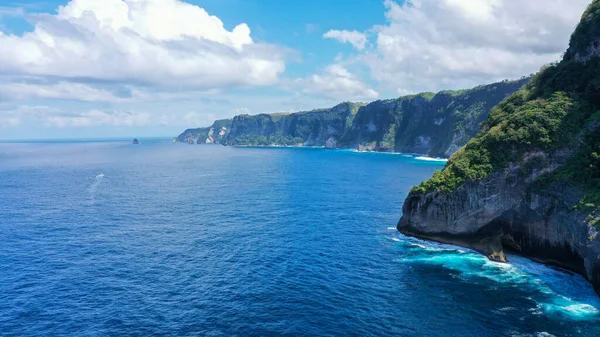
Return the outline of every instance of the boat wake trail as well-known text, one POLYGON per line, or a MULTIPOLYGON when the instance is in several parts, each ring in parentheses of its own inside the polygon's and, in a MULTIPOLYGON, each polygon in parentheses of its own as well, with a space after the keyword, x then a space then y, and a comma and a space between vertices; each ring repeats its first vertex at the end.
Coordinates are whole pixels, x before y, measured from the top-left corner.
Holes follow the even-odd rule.
POLYGON ((104 177, 105 177, 103 173, 97 174, 93 182, 88 189, 89 199, 89 204, 92 205, 96 203, 96 196, 99 185, 104 181, 104 177))

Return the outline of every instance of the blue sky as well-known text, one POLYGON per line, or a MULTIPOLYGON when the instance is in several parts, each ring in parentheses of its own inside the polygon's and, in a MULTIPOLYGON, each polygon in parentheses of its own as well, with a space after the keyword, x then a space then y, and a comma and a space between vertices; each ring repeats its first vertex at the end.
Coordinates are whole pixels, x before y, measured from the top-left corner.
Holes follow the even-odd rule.
POLYGON ((331 0, 325 1, 241 0, 74 0, 33 2, 8 0, 0 4, 0 139, 88 138, 174 136, 187 127, 209 126, 214 119, 231 117, 239 113, 288 112, 332 106, 341 101, 369 101, 423 91, 466 88, 509 78, 517 78, 537 71, 542 65, 559 59, 588 0, 546 0, 542 8, 539 3, 514 0, 331 0))

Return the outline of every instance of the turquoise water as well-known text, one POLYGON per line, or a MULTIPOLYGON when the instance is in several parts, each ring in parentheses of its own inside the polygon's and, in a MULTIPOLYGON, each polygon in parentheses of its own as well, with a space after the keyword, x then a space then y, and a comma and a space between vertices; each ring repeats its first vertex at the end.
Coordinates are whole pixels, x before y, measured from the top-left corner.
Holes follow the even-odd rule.
POLYGON ((188 335, 202 336, 600 336, 600 303, 587 282, 580 277, 546 267, 517 256, 510 256, 511 264, 497 264, 469 250, 407 238, 395 231, 404 198, 410 187, 431 175, 444 162, 421 160, 413 156, 295 148, 242 148, 173 144, 168 140, 142 140, 139 146, 126 141, 0 143, 0 335, 13 336, 106 336, 188 335))

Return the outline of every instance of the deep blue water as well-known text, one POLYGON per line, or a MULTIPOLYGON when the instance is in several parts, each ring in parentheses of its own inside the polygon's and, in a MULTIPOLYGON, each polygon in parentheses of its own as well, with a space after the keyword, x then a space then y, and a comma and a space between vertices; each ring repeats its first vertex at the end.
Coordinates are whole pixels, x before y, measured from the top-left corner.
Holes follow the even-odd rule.
POLYGON ((405 238, 394 229, 401 214, 401 205, 408 190, 442 165, 400 155, 358 153, 317 149, 240 148, 172 144, 168 141, 143 141, 137 146, 124 142, 0 143, 0 334, 7 336, 147 336, 152 335, 213 336, 600 336, 600 304, 588 283, 578 276, 566 274, 512 255, 512 264, 497 264, 464 249, 405 238))

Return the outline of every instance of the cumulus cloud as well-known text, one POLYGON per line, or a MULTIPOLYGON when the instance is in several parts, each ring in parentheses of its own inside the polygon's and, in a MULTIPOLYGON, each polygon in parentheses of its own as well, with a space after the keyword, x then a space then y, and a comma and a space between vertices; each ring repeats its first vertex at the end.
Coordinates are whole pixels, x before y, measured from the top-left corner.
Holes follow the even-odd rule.
POLYGON ((56 15, 40 14, 33 16, 34 30, 19 36, 0 32, 0 74, 38 76, 49 76, 72 80, 92 79, 113 82, 165 86, 179 86, 205 89, 235 86, 257 86, 274 84, 285 68, 284 50, 278 47, 253 41, 249 27, 243 22, 230 31, 224 28, 222 21, 206 12, 203 8, 177 0, 73 0, 66 5, 59 7, 56 15))
POLYGON ((372 100, 377 98, 379 94, 356 76, 348 71, 345 67, 339 64, 333 64, 326 67, 321 73, 313 75, 305 79, 299 79, 295 82, 303 88, 303 92, 307 94, 325 97, 338 100, 372 100))
POLYGON ((349 43, 359 50, 363 50, 367 41, 366 35, 355 30, 351 31, 345 30, 330 30, 323 35, 324 38, 334 39, 340 42, 345 43, 349 43))
POLYGON ((388 88, 394 89, 401 93, 459 87, 464 87, 506 78, 516 78, 535 72, 544 64, 558 60, 567 47, 569 38, 589 0, 547 0, 543 2, 514 0, 409 0, 402 3, 385 0, 387 25, 373 27, 376 34, 375 47, 364 54, 363 59, 370 68, 373 78, 388 88))

